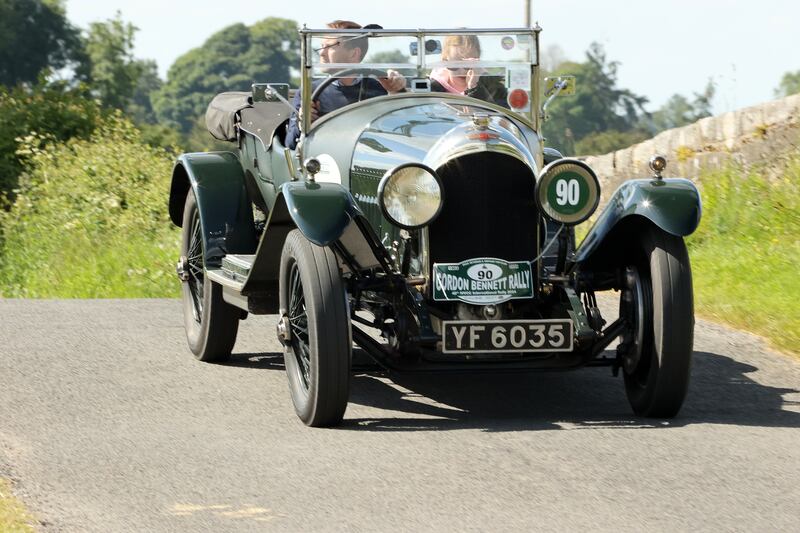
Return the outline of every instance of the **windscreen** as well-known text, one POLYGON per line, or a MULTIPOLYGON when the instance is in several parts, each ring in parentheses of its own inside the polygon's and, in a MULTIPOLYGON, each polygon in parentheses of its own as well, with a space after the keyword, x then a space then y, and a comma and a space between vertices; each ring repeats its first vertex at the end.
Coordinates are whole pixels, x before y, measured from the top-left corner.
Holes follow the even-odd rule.
MULTIPOLYGON (((364 74, 378 75, 382 72, 394 71, 403 76, 409 89, 414 85, 424 86, 424 80, 431 80, 436 90, 463 94, 477 84, 502 87, 505 94, 518 88, 530 96, 531 84, 531 65, 538 62, 535 38, 530 33, 471 33, 467 30, 458 34, 444 34, 411 32, 407 35, 389 34, 373 34, 352 29, 354 33, 311 36, 309 45, 310 72, 313 79, 333 77, 347 78, 364 74)), ((528 111, 529 107, 516 110, 528 111)))

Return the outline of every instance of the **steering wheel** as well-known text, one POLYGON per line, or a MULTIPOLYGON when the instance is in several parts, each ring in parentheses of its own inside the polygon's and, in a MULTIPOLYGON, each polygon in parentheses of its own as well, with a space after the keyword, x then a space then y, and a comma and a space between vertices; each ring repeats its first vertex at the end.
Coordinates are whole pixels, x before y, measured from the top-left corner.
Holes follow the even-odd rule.
POLYGON ((311 101, 317 101, 322 93, 331 83, 337 79, 359 75, 364 77, 379 78, 388 78, 388 73, 384 70, 368 68, 349 68, 337 72, 324 79, 311 95, 311 101))

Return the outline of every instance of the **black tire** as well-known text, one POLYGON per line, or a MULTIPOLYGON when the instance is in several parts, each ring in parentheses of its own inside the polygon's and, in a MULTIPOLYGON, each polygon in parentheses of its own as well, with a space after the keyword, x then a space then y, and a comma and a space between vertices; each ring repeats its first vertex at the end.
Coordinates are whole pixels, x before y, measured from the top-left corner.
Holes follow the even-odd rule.
POLYGON ((203 260, 205 250, 201 232, 199 213, 194 193, 190 190, 185 203, 182 226, 181 259, 187 278, 182 283, 182 294, 185 330, 189 347, 198 360, 206 362, 219 362, 228 359, 232 351, 236 340, 241 313, 239 309, 227 304, 222 297, 222 286, 211 281, 205 275, 203 260))
POLYGON ((290 336, 285 343, 285 364, 292 398, 297 415, 307 426, 320 427, 333 426, 341 422, 349 399, 352 342, 347 298, 336 257, 330 249, 313 245, 296 229, 287 235, 281 256, 279 301, 281 320, 286 320, 290 336))
POLYGON ((686 395, 690 378, 694 325, 692 280, 688 254, 683 239, 651 226, 631 240, 631 245, 634 249, 626 274, 629 288, 622 292, 621 310, 634 326, 628 335, 623 366, 626 392, 630 404, 637 415, 658 418, 672 418, 679 412, 686 395))

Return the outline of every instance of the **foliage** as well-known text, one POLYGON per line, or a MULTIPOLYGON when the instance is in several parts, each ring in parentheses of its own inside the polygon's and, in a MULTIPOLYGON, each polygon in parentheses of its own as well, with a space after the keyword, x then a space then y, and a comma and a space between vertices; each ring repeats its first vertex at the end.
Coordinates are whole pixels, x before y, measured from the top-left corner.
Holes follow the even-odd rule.
POLYGON ((159 120, 179 127, 184 133, 189 132, 198 116, 203 115, 211 99, 219 92, 236 90, 247 91, 253 82, 290 82, 290 69, 299 62, 298 49, 297 25, 294 21, 278 18, 267 18, 249 27, 242 24, 234 24, 212 35, 201 47, 193 49, 177 59, 170 69, 165 85, 153 95, 153 104, 159 120))
POLYGON ((410 62, 411 58, 399 50, 389 50, 376 52, 369 55, 365 62, 378 63, 406 63, 410 62))
POLYGON ((603 131, 605 132, 592 133, 575 143, 575 153, 583 155, 604 154, 641 142, 649 138, 648 134, 640 130, 635 130, 622 132, 615 130, 603 131))
POLYGON ((137 60, 140 72, 137 81, 130 99, 125 109, 126 113, 139 125, 146 124, 157 124, 157 118, 152 105, 151 95, 163 87, 163 82, 158 75, 156 62, 153 60, 137 60))
POLYGON ((712 115, 712 102, 715 92, 715 87, 713 81, 709 80, 704 90, 700 93, 694 93, 694 98, 691 102, 685 97, 679 94, 675 94, 657 111, 652 116, 652 122, 649 129, 651 134, 655 134, 661 131, 690 124, 698 120, 712 115))
POLYGON ((157 75, 155 62, 135 60, 133 56, 133 46, 136 27, 129 23, 125 23, 118 12, 115 18, 102 22, 90 23, 85 47, 88 60, 90 83, 93 91, 106 106, 118 109, 127 109, 135 105, 134 110, 142 121, 153 116, 149 98, 150 91, 160 88, 161 84, 157 75))
POLYGON ((184 136, 182 146, 186 152, 229 151, 235 148, 235 144, 228 142, 218 140, 211 135, 206 126, 205 116, 201 116, 195 120, 189 132, 184 136))
POLYGON ((692 263, 697 308, 700 314, 717 318, 763 335, 785 350, 800 354, 800 286, 797 282, 797 266, 800 262, 800 153, 784 161, 780 178, 767 179, 763 169, 755 168, 747 172, 734 166, 705 173, 701 178, 703 205, 703 219, 697 232, 688 239, 692 263))
POLYGON ((68 22, 65 13, 64 2, 60 0, 0 0, 0 84, 10 87, 22 83, 34 83, 44 69, 56 70, 66 66, 80 55, 81 44, 79 31, 68 22))
POLYGON ((30 88, 19 87, 12 89, 0 88, 0 196, 11 193, 17 186, 17 181, 27 154, 17 150, 19 138, 25 138, 52 141, 63 141, 73 137, 84 138, 89 137, 101 121, 103 113, 98 103, 88 97, 88 92, 85 87, 69 88, 63 83, 54 83, 50 84, 40 81, 38 85, 30 88))
MULTIPOLYGON (((173 128, 162 124, 150 124, 146 123, 136 123, 137 128, 141 131, 142 140, 151 147, 162 148, 173 154, 180 153, 186 151, 186 139, 177 131, 173 128)), ((135 118, 131 117, 135 123, 135 118)))
MULTIPOLYGON (((605 51, 599 43, 593 43, 586 54, 586 61, 582 63, 564 62, 550 75, 575 75, 578 80, 575 96, 555 98, 548 110, 549 119, 543 127, 548 145, 559 149, 566 155, 572 155, 578 150, 576 143, 590 135, 605 132, 630 132, 635 130, 645 112, 643 106, 648 100, 616 85, 619 63, 615 61, 608 61, 605 51)), ((614 145, 607 142, 614 139, 610 137, 605 139, 607 148, 611 150, 623 147, 627 144, 614 145)))
POLYGON ((800 70, 793 72, 786 72, 782 78, 778 88, 776 88, 774 92, 776 97, 783 97, 795 94, 800 93, 800 70))
POLYGON ((117 112, 99 128, 89 140, 76 139, 40 146, 39 141, 25 142, 22 150, 30 156, 19 195, 8 213, 0 213, 2 244, 0 251, 0 297, 133 297, 176 296, 178 285, 170 274, 179 236, 169 220, 166 207, 166 199, 172 167, 172 157, 164 151, 144 144, 138 131, 117 112))

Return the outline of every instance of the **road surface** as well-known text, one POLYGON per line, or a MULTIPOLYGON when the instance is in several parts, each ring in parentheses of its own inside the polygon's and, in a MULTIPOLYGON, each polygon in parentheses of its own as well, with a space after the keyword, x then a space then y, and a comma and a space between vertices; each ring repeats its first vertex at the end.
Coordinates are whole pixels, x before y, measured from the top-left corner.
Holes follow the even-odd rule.
POLYGON ((356 375, 344 424, 336 429, 304 428, 293 412, 272 317, 249 317, 243 324, 233 358, 227 365, 202 364, 193 359, 185 343, 178 300, 66 301, 0 300, 0 475, 13 480, 17 493, 42 522, 42 531, 90 532, 257 531, 523 531, 530 530, 697 531, 741 530, 800 531, 800 362, 772 352, 757 337, 699 320, 696 328, 694 375, 681 416, 671 421, 654 421, 631 416, 621 381, 603 367, 564 373, 495 376, 399 377, 356 375))

